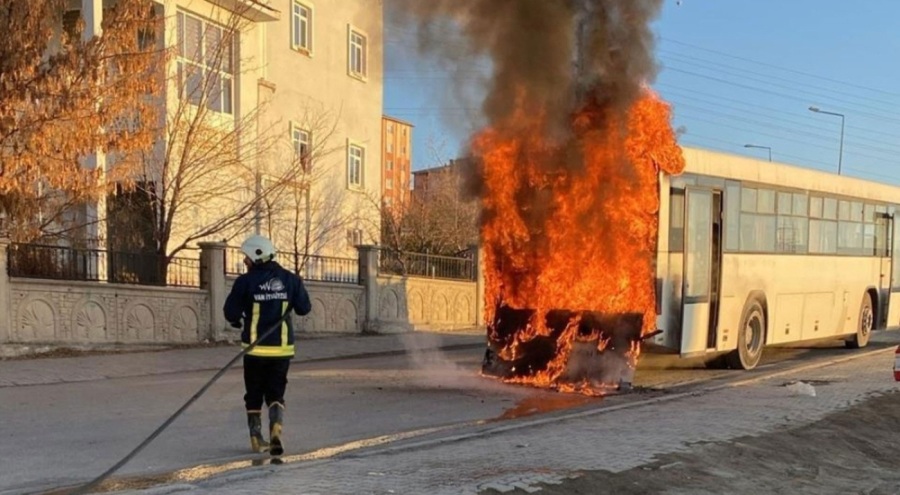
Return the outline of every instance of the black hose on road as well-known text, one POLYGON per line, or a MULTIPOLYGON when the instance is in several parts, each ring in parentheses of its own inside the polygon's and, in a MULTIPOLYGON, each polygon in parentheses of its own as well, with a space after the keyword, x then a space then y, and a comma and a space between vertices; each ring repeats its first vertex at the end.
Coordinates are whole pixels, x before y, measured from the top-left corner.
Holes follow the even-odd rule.
POLYGON ((68 495, 83 495, 88 493, 121 468, 126 464, 155 439, 168 427, 193 403, 201 396, 237 361, 257 346, 259 342, 263 340, 281 327, 293 310, 290 306, 283 316, 252 343, 243 349, 222 368, 200 389, 149 436, 131 452, 106 471, 88 483, 72 491, 68 495))

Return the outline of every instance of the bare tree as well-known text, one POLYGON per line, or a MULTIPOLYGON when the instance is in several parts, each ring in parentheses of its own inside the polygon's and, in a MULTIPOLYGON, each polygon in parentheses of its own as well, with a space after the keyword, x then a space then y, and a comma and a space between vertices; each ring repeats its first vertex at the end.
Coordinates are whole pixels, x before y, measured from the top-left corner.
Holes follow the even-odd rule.
POLYGON ((238 11, 217 8, 218 20, 214 23, 178 11, 176 23, 174 63, 158 69, 167 76, 166 85, 169 94, 161 132, 155 147, 145 153, 132 190, 120 190, 110 209, 110 246, 116 250, 151 252, 159 259, 159 275, 165 274, 169 260, 194 242, 246 229, 252 222, 264 199, 282 187, 283 181, 264 181, 263 161, 275 146, 274 124, 265 127, 261 118, 267 103, 262 101, 252 108, 240 108, 237 104, 237 81, 242 73, 254 69, 252 60, 240 57, 240 38, 247 22, 238 6, 238 11))
POLYGON ((265 199, 265 228, 290 258, 290 266, 299 273, 306 267, 309 257, 321 254, 325 250, 331 251, 349 230, 360 222, 361 213, 368 204, 368 198, 356 192, 348 191, 345 182, 343 160, 345 147, 334 139, 339 130, 340 112, 323 109, 316 103, 308 102, 301 117, 291 122, 291 140, 281 147, 278 162, 284 164, 272 182, 277 185, 265 199))
POLYGON ((148 42, 159 29, 160 21, 154 14, 154 3, 148 0, 120 0, 104 13, 103 35, 82 40, 84 25, 77 11, 66 13, 66 0, 0 0, 0 21, 5 33, 0 39, 0 210, 7 218, 6 227, 14 240, 25 242, 52 236, 72 239, 83 226, 83 218, 75 214, 77 208, 96 201, 117 183, 127 186, 142 151, 151 148, 155 133, 153 125, 159 110, 153 99, 161 90, 159 78, 149 77, 153 68, 165 59, 165 53, 148 42), (98 151, 113 157, 107 169, 84 167, 80 160, 98 151))
POLYGON ((465 251, 479 240, 479 202, 465 194, 464 185, 465 161, 453 160, 446 162, 442 159, 441 147, 432 143, 429 149, 436 163, 448 163, 442 166, 433 168, 418 177, 407 204, 397 207, 390 205, 381 205, 382 243, 387 247, 398 252, 413 252, 455 256, 465 251))

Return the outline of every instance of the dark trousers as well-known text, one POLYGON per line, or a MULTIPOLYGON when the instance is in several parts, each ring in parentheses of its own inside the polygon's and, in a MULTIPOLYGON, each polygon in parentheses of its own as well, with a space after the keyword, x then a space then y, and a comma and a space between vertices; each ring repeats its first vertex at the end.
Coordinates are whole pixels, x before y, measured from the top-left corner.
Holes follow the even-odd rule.
POLYGON ((292 358, 267 358, 245 355, 243 359, 244 379, 246 392, 244 398, 246 409, 252 411, 260 410, 264 401, 269 406, 274 403, 284 404, 284 395, 287 383, 287 375, 292 358))

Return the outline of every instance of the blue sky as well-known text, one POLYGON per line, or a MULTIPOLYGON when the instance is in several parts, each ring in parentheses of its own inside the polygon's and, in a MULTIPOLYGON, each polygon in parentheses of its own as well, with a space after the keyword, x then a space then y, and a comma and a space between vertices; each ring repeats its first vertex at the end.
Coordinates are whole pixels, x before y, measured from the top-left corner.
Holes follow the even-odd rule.
MULTIPOLYGON (((900 185, 900 22, 900 2, 889 0, 680 0, 665 0, 661 17, 653 25, 658 38, 656 56, 662 67, 653 86, 674 107, 674 126, 687 130, 680 139, 683 144, 766 158, 766 150, 744 148, 745 143, 771 147, 774 160, 829 171, 837 170, 841 118, 808 111, 810 105, 845 115, 843 174, 900 185)), ((424 168, 456 156, 467 135, 479 126, 477 102, 446 101, 438 96, 450 92, 449 71, 435 61, 415 58, 414 37, 408 26, 386 26, 385 113, 414 123, 413 169, 424 168)), ((469 92, 478 95, 477 75, 486 62, 474 60, 461 67, 473 76, 462 81, 472 85, 469 92)))

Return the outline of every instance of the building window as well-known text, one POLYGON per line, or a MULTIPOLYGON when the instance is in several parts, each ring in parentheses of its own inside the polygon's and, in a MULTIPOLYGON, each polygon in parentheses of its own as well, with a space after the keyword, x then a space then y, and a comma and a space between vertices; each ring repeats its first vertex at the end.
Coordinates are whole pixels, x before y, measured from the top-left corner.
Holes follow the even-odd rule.
POLYGON ((312 53, 312 35, 313 11, 309 6, 296 0, 293 2, 292 17, 292 48, 305 52, 308 54, 312 53))
POLYGON ((394 130, 394 127, 392 123, 388 123, 387 126, 387 131, 389 134, 393 134, 394 130))
POLYGON ((393 161, 391 160, 387 160, 386 163, 386 170, 393 170, 393 161))
POLYGON ((393 189, 393 181, 390 177, 386 179, 385 184, 385 188, 389 190, 393 189))
POLYGON ((359 188, 363 186, 364 176, 365 151, 362 147, 355 145, 349 145, 348 150, 348 184, 350 187, 359 188))
POLYGON ((394 149, 393 142, 391 141, 390 140, 387 144, 387 152, 389 153, 393 153, 394 149))
POLYGON ((367 62, 366 58, 367 44, 367 40, 365 36, 356 30, 351 29, 349 37, 349 71, 351 75, 362 78, 365 78, 367 74, 367 62))
POLYGON ((291 140, 296 159, 300 162, 305 171, 308 166, 309 157, 311 150, 311 137, 309 131, 296 126, 292 124, 291 129, 291 140))
POLYGON ((195 105, 204 105, 212 111, 228 114, 233 114, 234 85, 236 36, 224 28, 184 12, 177 12, 177 34, 178 50, 177 67, 180 97, 195 105))
POLYGON ((355 247, 363 244, 363 233, 361 229, 349 229, 348 232, 348 242, 350 247, 355 247))

